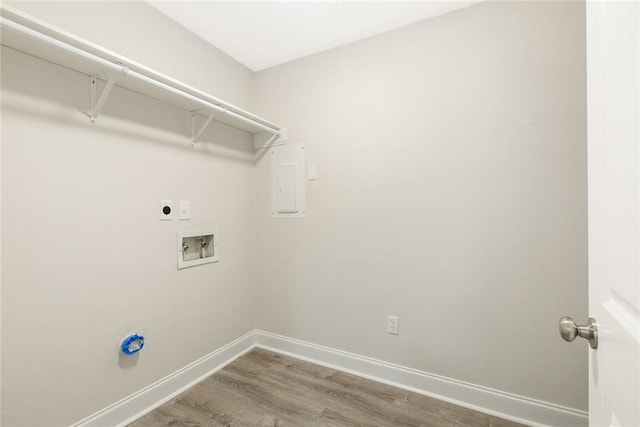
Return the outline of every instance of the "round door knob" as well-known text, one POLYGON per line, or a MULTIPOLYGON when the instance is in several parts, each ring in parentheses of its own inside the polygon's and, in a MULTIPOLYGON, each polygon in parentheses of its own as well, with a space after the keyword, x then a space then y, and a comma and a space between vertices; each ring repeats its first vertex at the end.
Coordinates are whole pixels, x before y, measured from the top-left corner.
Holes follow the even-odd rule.
POLYGON ((577 326, 575 322, 570 316, 565 316, 560 319, 559 324, 559 329, 561 337, 566 341, 570 342, 574 341, 578 334, 577 326))
POLYGON ((569 316, 563 316, 559 322, 559 331, 561 336, 565 341, 572 342, 577 336, 584 338, 589 341, 591 348, 596 349, 598 345, 598 340, 597 327, 593 318, 589 318, 587 325, 577 325, 575 321, 569 316))

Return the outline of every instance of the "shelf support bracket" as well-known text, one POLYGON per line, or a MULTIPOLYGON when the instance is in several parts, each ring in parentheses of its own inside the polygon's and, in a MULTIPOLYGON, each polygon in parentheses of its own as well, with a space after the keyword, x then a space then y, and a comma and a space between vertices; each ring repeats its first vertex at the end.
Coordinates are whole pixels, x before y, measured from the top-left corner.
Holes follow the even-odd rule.
POLYGON ((112 71, 107 82, 105 87, 102 92, 99 98, 97 98, 97 76, 92 76, 90 84, 91 102, 90 122, 94 124, 107 99, 118 77, 118 73, 112 71))
POLYGON ((266 148, 270 148, 275 141, 281 136, 275 132, 267 142, 266 145, 265 143, 266 148))
POLYGON ((287 128, 281 128, 277 131, 257 133, 253 135, 253 140, 254 150, 267 149, 271 148, 272 146, 283 145, 287 143, 288 137, 288 132, 287 128))
MULTIPOLYGON (((191 135, 192 133, 191 141, 192 147, 196 144, 201 136, 205 131, 208 127, 215 116, 215 112, 211 112, 211 113, 205 122, 196 133, 196 124, 195 122, 196 112, 192 110, 191 115, 191 126, 192 124, 191 135)), ((224 107, 223 115, 227 111, 224 107)))

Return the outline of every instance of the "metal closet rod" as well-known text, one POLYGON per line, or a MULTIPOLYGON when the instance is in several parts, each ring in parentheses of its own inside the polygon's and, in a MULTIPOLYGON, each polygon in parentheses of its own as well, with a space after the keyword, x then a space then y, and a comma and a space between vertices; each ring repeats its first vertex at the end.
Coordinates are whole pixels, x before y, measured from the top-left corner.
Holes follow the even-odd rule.
POLYGON ((132 77, 177 95, 194 102, 202 106, 216 111, 276 136, 280 136, 280 129, 270 127, 235 112, 224 106, 218 105, 187 93, 179 89, 132 70, 125 66, 115 63, 46 35, 0 16, 0 24, 7 27, 22 33, 34 39, 39 40, 87 59, 120 74, 128 77, 132 77))

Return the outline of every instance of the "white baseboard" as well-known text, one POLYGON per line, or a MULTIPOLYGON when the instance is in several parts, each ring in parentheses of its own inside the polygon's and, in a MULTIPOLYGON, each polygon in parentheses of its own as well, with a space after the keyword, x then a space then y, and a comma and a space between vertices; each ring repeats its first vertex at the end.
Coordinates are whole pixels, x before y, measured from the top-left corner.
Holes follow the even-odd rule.
POLYGON ((182 368, 160 380, 117 402, 72 425, 72 427, 103 427, 124 426, 166 402, 211 375, 237 358, 255 347, 255 331, 251 331, 243 336, 182 368))
POLYGON ((588 416, 586 412, 560 406, 444 377, 359 355, 259 330, 254 330, 162 379, 76 423, 71 427, 124 426, 154 409, 206 378, 255 347, 264 348, 408 390, 433 397, 462 406, 533 426, 584 427, 588 425, 588 416))
POLYGON ((588 425, 588 414, 585 412, 460 381, 374 359, 263 331, 255 330, 255 346, 278 352, 384 383, 507 419, 534 426, 584 427, 588 425))

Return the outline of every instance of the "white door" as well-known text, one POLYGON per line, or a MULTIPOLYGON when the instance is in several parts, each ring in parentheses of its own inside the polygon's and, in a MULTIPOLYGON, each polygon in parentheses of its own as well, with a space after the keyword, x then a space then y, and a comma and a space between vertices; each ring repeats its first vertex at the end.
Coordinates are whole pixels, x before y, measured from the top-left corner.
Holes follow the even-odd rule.
POLYGON ((640 1, 587 1, 587 53, 589 230, 589 310, 598 328, 598 346, 596 350, 589 349, 590 388, 589 395, 590 426, 640 426, 640 143, 640 1))

